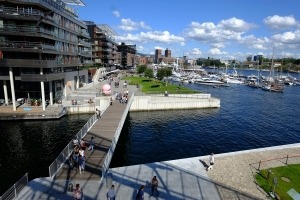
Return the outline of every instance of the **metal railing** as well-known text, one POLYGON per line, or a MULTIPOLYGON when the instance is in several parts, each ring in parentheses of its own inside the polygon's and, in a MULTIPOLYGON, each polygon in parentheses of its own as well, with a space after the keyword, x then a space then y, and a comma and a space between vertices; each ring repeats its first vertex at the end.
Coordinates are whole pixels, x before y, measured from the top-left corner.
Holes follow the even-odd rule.
MULTIPOLYGON (((74 148, 72 139, 69 143, 57 157, 54 161, 49 167, 49 177, 53 178, 58 172, 62 167, 67 160, 71 154, 74 148)), ((93 115, 88 121, 82 128, 75 136, 76 138, 81 139, 86 135, 89 129, 90 129, 97 119, 96 115, 93 115)))
POLYGON ((121 133, 123 126, 130 108, 132 101, 133 103, 134 97, 134 92, 128 102, 122 117, 120 121, 116 131, 112 142, 108 151, 102 167, 101 182, 102 180, 106 174, 106 173, 109 168, 112 157, 117 144, 117 142, 121 133))
POLYGON ((279 162, 285 164, 283 165, 288 165, 289 161, 290 161, 291 164, 295 162, 298 163, 300 162, 300 154, 287 154, 286 156, 282 157, 273 158, 266 160, 261 160, 258 162, 258 166, 257 170, 260 170, 263 164, 266 163, 273 161, 281 161, 279 162), (295 161, 293 162, 291 161, 292 158, 299 158, 296 160, 292 160, 295 161))
POLYGON ((167 95, 162 92, 153 92, 141 93, 141 92, 136 95, 137 96, 153 96, 170 97, 185 98, 189 98, 206 99, 211 98, 211 94, 197 93, 188 93, 185 91, 180 91, 183 93, 176 93, 179 91, 174 92, 170 91, 168 91, 167 95))
POLYGON ((22 190, 22 189, 28 185, 28 173, 27 173, 22 177, 11 187, 0 197, 0 200, 11 200, 17 197, 18 197, 18 196, 22 190))

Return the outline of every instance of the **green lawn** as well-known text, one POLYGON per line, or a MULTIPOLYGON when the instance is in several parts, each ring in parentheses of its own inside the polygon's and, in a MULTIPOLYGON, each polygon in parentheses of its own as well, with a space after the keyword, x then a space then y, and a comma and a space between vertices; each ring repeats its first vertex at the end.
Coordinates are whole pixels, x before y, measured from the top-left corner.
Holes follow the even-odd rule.
POLYGON ((180 84, 175 85, 170 83, 166 83, 153 78, 137 77, 125 77, 124 80, 127 80, 130 86, 131 85, 138 85, 143 93, 163 93, 167 90, 169 94, 182 94, 197 93, 201 93, 198 91, 192 90, 181 85, 183 84, 179 83, 180 84))
POLYGON ((258 184, 268 193, 273 190, 273 186, 274 178, 278 180, 278 184, 275 188, 275 193, 279 194, 280 199, 288 200, 292 200, 292 197, 288 194, 287 193, 289 190, 293 188, 295 190, 299 193, 300 193, 300 164, 295 164, 293 165, 289 165, 281 167, 273 168, 270 169, 272 173, 269 173, 269 169, 263 170, 260 171, 255 177, 258 184))

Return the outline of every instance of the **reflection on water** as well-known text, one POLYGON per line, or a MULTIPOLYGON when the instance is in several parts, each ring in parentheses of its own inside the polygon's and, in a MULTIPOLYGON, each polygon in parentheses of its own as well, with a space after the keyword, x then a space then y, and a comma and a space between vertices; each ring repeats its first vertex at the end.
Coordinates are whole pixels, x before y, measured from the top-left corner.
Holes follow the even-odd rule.
POLYGON ((18 180, 22 176, 28 171, 30 179, 44 176, 48 176, 48 167, 68 143, 77 132, 78 132, 91 116, 89 115, 70 115, 59 120, 41 121, 0 121, 0 150, 1 154, 0 159, 0 194, 1 194, 18 180))

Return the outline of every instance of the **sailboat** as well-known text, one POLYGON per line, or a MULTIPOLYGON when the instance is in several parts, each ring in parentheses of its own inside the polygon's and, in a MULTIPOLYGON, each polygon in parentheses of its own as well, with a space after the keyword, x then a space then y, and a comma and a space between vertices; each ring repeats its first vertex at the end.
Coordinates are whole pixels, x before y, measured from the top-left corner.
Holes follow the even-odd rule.
POLYGON ((283 92, 284 87, 282 87, 284 86, 277 81, 279 80, 275 80, 273 75, 274 67, 274 56, 275 46, 274 44, 273 51, 272 60, 271 64, 271 68, 269 78, 267 82, 263 85, 262 86, 261 88, 266 91, 277 92, 283 92))

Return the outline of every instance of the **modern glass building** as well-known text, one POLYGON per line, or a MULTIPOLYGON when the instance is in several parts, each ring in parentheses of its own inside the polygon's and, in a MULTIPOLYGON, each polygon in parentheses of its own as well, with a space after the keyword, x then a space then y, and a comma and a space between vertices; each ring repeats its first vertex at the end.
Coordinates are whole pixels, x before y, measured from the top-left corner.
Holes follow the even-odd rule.
POLYGON ((88 82, 88 67, 93 65, 92 47, 89 41, 90 37, 88 33, 86 24, 78 19, 78 15, 72 5, 85 5, 81 0, 17 0, 11 1, 5 0, 0 2, 0 99, 5 99, 6 104, 12 102, 14 112, 16 109, 16 100, 19 98, 31 98, 40 99, 43 106, 43 110, 45 110, 45 101, 49 100, 50 104, 61 99, 84 84, 88 82))

